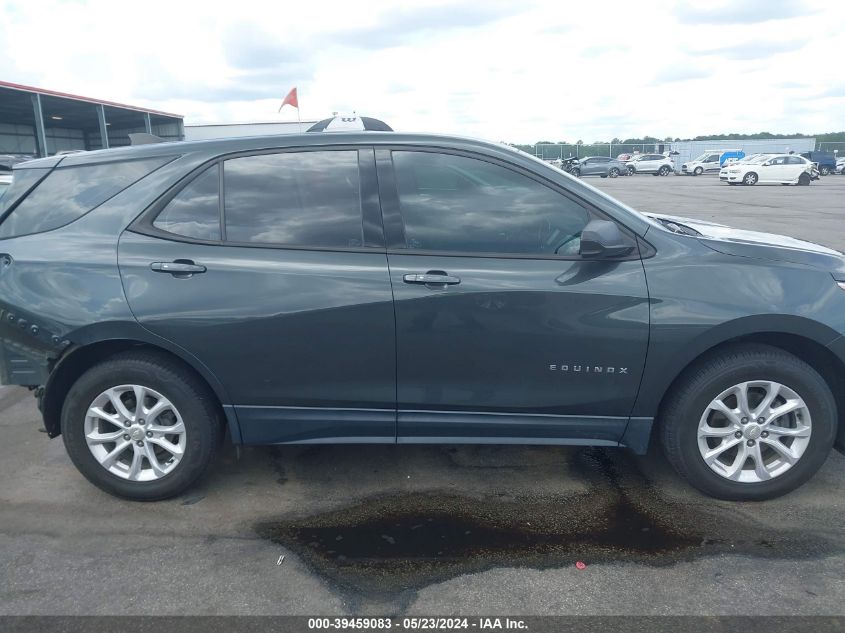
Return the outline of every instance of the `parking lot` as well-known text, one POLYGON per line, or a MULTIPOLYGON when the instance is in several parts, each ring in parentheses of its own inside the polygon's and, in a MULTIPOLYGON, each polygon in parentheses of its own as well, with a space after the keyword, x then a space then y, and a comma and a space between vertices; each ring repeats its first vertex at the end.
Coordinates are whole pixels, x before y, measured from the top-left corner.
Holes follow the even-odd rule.
MULTIPOLYGON (((181 498, 155 504, 118 501, 88 484, 69 462, 60 439, 48 440, 42 432, 34 398, 23 388, 2 387, 0 401, 0 614, 674 614, 824 615, 845 613, 845 492, 845 457, 835 451, 815 479, 785 498, 763 503, 718 502, 693 491, 672 472, 655 445, 644 458, 615 449, 495 446, 300 446, 228 449, 211 478, 181 498)), ((845 251, 845 177, 832 175, 807 187, 727 187, 713 177, 635 176, 612 179, 591 178, 587 181, 637 209, 717 221, 748 229, 784 233, 845 251)))

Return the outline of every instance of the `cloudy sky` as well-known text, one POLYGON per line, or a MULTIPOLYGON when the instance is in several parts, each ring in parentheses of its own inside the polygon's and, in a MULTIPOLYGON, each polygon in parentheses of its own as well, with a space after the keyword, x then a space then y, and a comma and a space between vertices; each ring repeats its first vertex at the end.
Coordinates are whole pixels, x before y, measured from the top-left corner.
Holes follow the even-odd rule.
POLYGON ((188 123, 296 120, 290 107, 277 115, 282 96, 297 85, 303 120, 321 119, 335 111, 352 111, 382 118, 399 130, 456 133, 511 142, 605 140, 650 134, 658 137, 754 131, 818 133, 845 129, 845 2, 806 0, 592 1, 524 1, 468 0, 441 2, 370 0, 362 2, 283 1, 167 2, 0 0, 0 79, 184 114, 188 123))

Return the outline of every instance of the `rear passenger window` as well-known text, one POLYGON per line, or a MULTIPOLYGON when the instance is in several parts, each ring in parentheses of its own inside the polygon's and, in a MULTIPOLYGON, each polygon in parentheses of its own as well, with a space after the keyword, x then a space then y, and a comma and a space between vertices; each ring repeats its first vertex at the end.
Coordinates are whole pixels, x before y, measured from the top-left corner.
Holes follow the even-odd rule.
POLYGON ((204 171, 177 194, 161 212, 153 223, 154 227, 177 235, 204 240, 220 240, 219 166, 215 164, 204 171))
POLYGON ((256 155, 224 161, 224 210, 227 241, 243 243, 270 243, 285 246, 338 248, 359 247, 363 245, 362 219, 357 150, 296 152, 256 155))
POLYGON ((158 157, 150 159, 56 168, 41 183, 37 188, 20 202, 0 226, 0 238, 5 238, 47 231, 60 227, 77 219, 169 161, 173 157, 158 157))

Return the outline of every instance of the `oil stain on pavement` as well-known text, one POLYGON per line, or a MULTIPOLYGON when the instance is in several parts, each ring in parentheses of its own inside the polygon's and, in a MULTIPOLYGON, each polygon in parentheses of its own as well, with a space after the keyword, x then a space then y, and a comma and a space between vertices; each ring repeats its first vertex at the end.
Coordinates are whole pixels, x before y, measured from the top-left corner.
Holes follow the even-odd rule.
POLYGON ((361 593, 397 593, 463 574, 499 567, 551 568, 572 565, 580 559, 592 564, 630 562, 659 566, 725 553, 778 558, 809 558, 838 550, 837 544, 794 530, 781 530, 756 523, 717 504, 693 506, 667 500, 637 471, 630 456, 620 451, 611 453, 599 448, 577 451, 571 468, 590 485, 588 491, 558 496, 523 497, 516 499, 478 498, 449 494, 410 493, 382 496, 318 515, 255 524, 257 534, 297 553, 314 571, 342 586, 361 593))

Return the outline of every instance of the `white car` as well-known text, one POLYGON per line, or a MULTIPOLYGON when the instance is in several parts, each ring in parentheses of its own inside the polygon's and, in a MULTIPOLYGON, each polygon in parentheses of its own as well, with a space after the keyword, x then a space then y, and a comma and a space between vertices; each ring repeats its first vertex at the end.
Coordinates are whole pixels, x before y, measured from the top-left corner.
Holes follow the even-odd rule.
POLYGON ((681 169, 682 174, 698 176, 707 173, 719 172, 721 167, 720 161, 723 151, 713 151, 709 151, 688 162, 682 164, 681 169))
POLYGON ((719 173, 720 180, 732 185, 754 185, 758 183, 769 183, 809 185, 812 179, 813 163, 798 155, 781 154, 761 155, 751 159, 724 166, 719 173))
POLYGON ((4 191, 10 186, 12 182, 12 178, 11 174, 0 174, 0 198, 2 198, 4 191))
POLYGON ((624 163, 629 175, 633 175, 637 173, 648 173, 665 176, 674 171, 674 167, 670 158, 661 154, 641 154, 633 157, 624 163))
POLYGON ((839 174, 845 175, 845 157, 837 159, 836 163, 835 172, 839 174))

